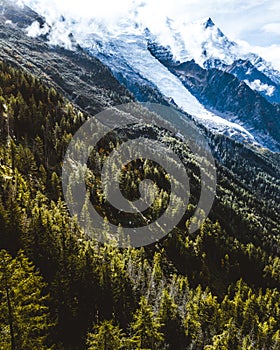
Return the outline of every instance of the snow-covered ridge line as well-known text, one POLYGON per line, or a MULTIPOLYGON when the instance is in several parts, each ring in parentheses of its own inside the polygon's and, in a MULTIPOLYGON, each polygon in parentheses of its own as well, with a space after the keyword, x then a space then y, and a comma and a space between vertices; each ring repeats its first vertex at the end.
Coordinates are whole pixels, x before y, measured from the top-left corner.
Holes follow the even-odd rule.
MULTIPOLYGON (((206 110, 202 104, 189 92, 179 79, 175 76, 148 51, 145 37, 141 35, 126 34, 128 35, 121 35, 112 42, 107 43, 108 47, 103 46, 102 50, 119 61, 119 66, 125 68, 126 64, 132 68, 143 77, 154 84, 164 96, 171 97, 178 107, 194 117, 208 127, 218 132, 224 132, 229 129, 231 134, 236 133, 240 134, 240 137, 254 143, 254 137, 246 129, 239 125, 231 122, 206 110)), ((92 45, 92 41, 90 40, 83 43, 84 48, 88 49, 93 55, 97 56, 106 63, 108 63, 106 56, 99 56, 98 46, 92 45)))
MULTIPOLYGON (((269 77, 270 67, 267 63, 256 55, 244 51, 243 48, 228 39, 210 18, 194 23, 176 22, 166 17, 164 30, 157 31, 155 27, 151 30, 145 27, 144 23, 138 22, 133 13, 130 18, 122 17, 116 22, 104 25, 103 22, 89 16, 85 18, 76 18, 64 16, 58 13, 54 15, 45 9, 46 21, 44 25, 35 22, 26 29, 28 34, 32 36, 47 35, 51 44, 64 46, 69 49, 73 49, 73 43, 75 42, 105 63, 118 78, 118 74, 129 76, 136 81, 139 75, 156 87, 166 98, 171 98, 176 104, 180 108, 193 116, 211 130, 231 136, 240 140, 246 140, 254 144, 259 135, 239 124, 238 119, 230 119, 227 115, 217 114, 206 109, 188 90, 179 79, 172 73, 155 57, 147 49, 147 35, 147 29, 160 45, 169 49, 175 61, 183 63, 192 59, 202 67, 208 65, 221 69, 232 64, 239 59, 252 59, 259 68, 266 72, 269 77)), ((253 77, 248 77, 246 83, 251 88, 271 96, 275 93, 273 87, 260 80, 259 84, 253 77)), ((271 70, 271 75, 277 78, 277 74, 271 70)), ((35 4, 39 1, 27 0, 35 4)), ((38 7, 34 5, 34 9, 38 11, 38 7)))

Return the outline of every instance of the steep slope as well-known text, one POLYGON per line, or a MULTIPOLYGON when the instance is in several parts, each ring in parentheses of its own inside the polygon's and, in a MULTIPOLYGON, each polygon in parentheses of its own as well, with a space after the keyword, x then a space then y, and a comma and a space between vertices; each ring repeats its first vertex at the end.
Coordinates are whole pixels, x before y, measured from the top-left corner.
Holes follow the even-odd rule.
POLYGON ((259 143, 268 147, 273 150, 279 151, 279 144, 280 116, 278 106, 270 103, 262 96, 248 86, 249 82, 240 81, 230 69, 226 70, 221 70, 214 68, 205 69, 201 67, 193 61, 182 63, 176 63, 172 55, 169 50, 154 43, 149 43, 148 47, 151 53, 176 76, 177 76, 192 94, 203 104, 211 110, 214 111, 230 121, 241 123, 245 128, 251 132, 259 143))
MULTIPOLYGON (((186 228, 194 203, 189 206, 186 215, 167 239, 144 249, 122 249, 99 245, 83 236, 75 218, 71 218, 61 197, 60 170, 65 148, 78 127, 83 123, 85 116, 63 96, 45 85, 42 79, 26 73, 24 69, 15 69, 6 63, 0 63, 1 98, 0 125, 0 248, 14 255, 20 250, 20 254, 25 254, 44 278, 44 292, 49 295, 48 303, 52 328, 46 327, 43 336, 46 341, 42 349, 54 348, 65 350, 75 350, 86 349, 92 339, 102 340, 102 321, 111 319, 123 329, 122 340, 134 350, 139 342, 134 326, 139 317, 144 327, 149 320, 140 317, 147 309, 151 317, 159 320, 160 338, 147 338, 145 344, 152 349, 156 341, 157 348, 168 347, 172 350, 184 350, 188 347, 198 350, 215 342, 214 337, 224 333, 230 322, 234 322, 235 334, 231 328, 226 335, 229 340, 227 349, 234 350, 244 344, 253 344, 256 350, 268 350, 278 345, 279 313, 280 298, 279 289, 279 206, 279 160, 269 152, 257 153, 221 135, 214 135, 206 131, 217 158, 218 186, 216 201, 210 216, 198 232, 188 236, 186 228), (175 312, 170 321, 166 315, 169 308, 175 312), (4 105, 8 108, 11 117, 7 121, 4 105), (209 322, 209 317, 213 318, 213 311, 217 317, 217 322, 209 322), (269 321, 271 325, 268 332, 263 332, 266 326, 269 321), (93 326, 95 336, 87 337, 93 326)), ((182 141, 153 128, 150 132, 150 137, 162 140, 169 136, 170 144, 183 159, 189 172, 192 185, 192 200, 197 198, 200 187, 196 158, 182 141)), ((20 304, 18 287, 16 298, 11 294, 12 304, 17 306, 16 325, 24 321, 25 333, 16 330, 15 344, 21 349, 25 348, 27 333, 29 342, 36 341, 34 330, 30 325, 35 314, 27 314, 28 309, 20 304)), ((0 343, 5 349, 12 339, 6 316, 0 315, 0 330, 5 329, 5 337, 0 337, 0 343)), ((5 296, 1 301, 1 310, 7 310, 5 296)), ((0 283, 1 296, 5 295, 2 277, 0 283)), ((115 342, 111 349, 117 350, 120 339, 115 342)), ((66 75, 64 84, 68 84, 69 75, 66 75)), ((16 62, 12 52, 10 59, 16 62)), ((92 105, 93 110, 101 107, 92 105)))
MULTIPOLYGON (((79 227, 76 219, 70 216, 63 199, 60 178, 61 162, 70 139, 87 117, 83 111, 94 113, 109 106, 134 99, 101 62, 81 50, 75 52, 47 45, 43 38, 27 38, 24 31, 14 26, 6 26, 4 16, 0 29, 0 54, 3 61, 0 66, 0 248, 8 251, 5 260, 12 267, 8 270, 0 269, 0 347, 6 349, 14 346, 19 349, 26 349, 27 339, 30 350, 37 347, 36 338, 42 335, 33 326, 36 315, 28 302, 35 294, 28 295, 30 283, 40 271, 44 279, 44 293, 50 312, 51 328, 44 326, 41 350, 49 349, 74 350, 96 348, 105 343, 110 350, 129 348, 184 350, 189 347, 195 350, 223 347, 229 350, 244 349, 266 350, 277 349, 280 342, 280 295, 279 262, 280 184, 279 156, 266 150, 254 149, 205 128, 200 129, 208 138, 217 162, 218 184, 216 200, 209 217, 198 231, 189 236, 186 228, 198 199, 201 186, 197 159, 182 140, 155 127, 146 127, 145 131, 149 138, 168 143, 183 160, 190 177, 192 199, 181 222, 166 239, 143 249, 122 249, 100 244, 85 237, 79 227), (19 267, 13 258, 18 252, 29 259, 30 274, 20 281, 19 267), (11 319, 7 299, 7 275, 15 287, 9 295, 16 314, 11 319), (13 338, 11 320, 16 327, 13 338), (26 297, 22 304, 21 289, 26 297)), ((155 87, 148 85, 149 90, 134 88, 145 96, 168 102, 155 87)), ((104 143, 110 151, 115 139, 107 138, 104 143)), ((133 184, 128 187, 127 196, 134 195, 133 184)), ((135 83, 139 77, 141 82, 150 83, 132 72, 135 83)), ((99 150, 106 157, 102 146, 99 150)))
MULTIPOLYGON (((26 36, 25 23, 32 23, 36 14, 26 7, 20 15, 15 15, 19 23, 16 27, 6 23, 5 12, 2 16, 0 30, 1 48, 0 55, 5 61, 22 68, 39 77, 50 86, 54 86, 82 110, 94 113, 108 106, 132 100, 132 96, 126 90, 113 76, 109 70, 99 61, 79 48, 75 51, 71 51, 57 47, 49 47, 44 37, 33 39, 26 36), (20 23, 24 23, 22 31, 20 23)), ((111 57, 112 62, 123 64, 125 58, 136 68, 149 77, 149 81, 156 79, 153 83, 160 85, 162 77, 167 76, 162 85, 166 94, 170 91, 174 92, 178 100, 192 108, 193 113, 206 119, 208 114, 209 118, 213 123, 212 115, 184 88, 183 83, 170 70, 177 66, 184 71, 185 67, 195 72, 195 76, 200 78, 200 82, 188 87, 195 90, 194 94, 202 91, 207 97, 211 96, 211 88, 215 97, 216 96, 217 83, 222 80, 209 75, 212 71, 218 74, 225 74, 215 69, 206 71, 193 63, 179 65, 169 60, 157 59, 144 47, 141 36, 125 34, 125 38, 119 37, 113 43, 109 40, 111 56, 107 56, 108 48, 103 42, 101 46, 106 58, 111 57), (158 77, 150 72, 149 64, 156 64, 160 73, 158 77), (125 56, 119 62, 113 57, 115 52, 126 52, 125 56), (131 47, 125 42, 130 38, 131 47), (164 66, 171 63, 169 70, 164 66), (212 80, 214 85, 210 86, 212 80), (185 94, 180 92, 185 90, 185 94)), ((205 127, 201 130, 206 134, 218 162, 228 170, 237 179, 241 179, 252 194, 259 196, 259 185, 268 176, 270 183, 275 183, 278 187, 279 169, 279 159, 277 155, 273 156, 270 152, 261 150, 252 150, 248 149, 238 142, 232 141, 232 137, 220 136, 205 127), (257 171, 256 183, 251 181, 250 167, 257 171), (239 168, 238 163, 243 164, 239 168)), ((164 98, 162 94, 154 95, 155 96, 168 104, 168 100, 164 98)), ((273 212, 273 202, 268 201, 267 204, 273 212)), ((166 57, 166 50, 162 49, 165 54, 161 57, 166 57)), ((97 51, 101 56, 101 49, 97 51)), ((186 118, 191 117, 186 114, 186 118)), ((278 202, 277 192, 276 197, 278 202)))
POLYGON ((38 76, 49 85, 54 86, 66 96, 85 110, 90 113, 95 113, 113 104, 119 104, 127 102, 133 99, 132 95, 114 78, 109 69, 102 64, 96 59, 85 54, 82 50, 70 51, 59 47, 51 48, 43 38, 34 39, 27 36, 25 31, 26 25, 31 23, 38 18, 37 14, 28 8, 20 9, 16 6, 6 6, 0 12, 0 58, 12 64, 38 76), (9 23, 10 19, 18 22, 9 23), (17 8, 17 12, 13 11, 17 8))
POLYGON ((195 118, 201 123, 212 129, 231 134, 239 138, 254 142, 254 138, 243 128, 237 124, 232 123, 206 110, 202 104, 186 89, 182 82, 147 51, 145 38, 141 35, 127 35, 116 37, 113 42, 109 42, 107 47, 103 43, 102 50, 102 54, 97 50, 91 48, 92 41, 90 40, 82 45, 93 55, 97 57, 110 68, 116 75, 121 71, 125 75, 129 68, 134 74, 134 79, 137 79, 138 74, 157 87, 161 94, 172 99, 176 104, 180 108, 195 118), (110 51, 110 55, 106 54, 110 51))
MULTIPOLYGON (((98 35, 91 36, 79 44, 88 52, 99 59, 108 66, 115 76, 121 82, 142 101, 147 100, 147 94, 150 100, 167 103, 170 98, 175 102, 177 106, 190 114, 200 122, 213 130, 224 133, 238 139, 254 143, 254 137, 240 125, 228 121, 211 112, 207 111, 201 103, 187 90, 179 79, 172 74, 150 54, 146 47, 146 37, 136 29, 135 34, 123 33, 128 30, 125 23, 123 29, 111 39, 112 34, 104 32, 102 37, 98 35), (149 69, 152 65, 154 69, 149 69)), ((9 18, 11 18, 8 11, 9 18)))
MULTIPOLYGON (((277 106, 268 105, 264 99, 269 102, 278 102, 280 73, 272 69, 270 65, 255 54, 247 53, 235 43, 229 40, 213 22, 210 18, 206 20, 194 23, 175 22, 167 18, 165 23, 166 27, 163 33, 158 32, 152 33, 140 23, 137 22, 137 17, 123 18, 117 23, 104 27, 101 22, 93 18, 80 26, 89 28, 83 34, 80 30, 79 19, 75 20, 57 15, 57 22, 48 23, 48 17, 45 19, 33 14, 33 21, 24 20, 18 25, 32 36, 39 36, 50 41, 50 43, 63 45, 68 48, 76 49, 78 45, 108 66, 116 78, 140 101, 151 101, 165 103, 172 102, 192 116, 199 122, 216 132, 223 133, 235 139, 253 144, 258 143, 275 151, 279 151, 279 111, 277 106), (209 71, 204 81, 206 91, 200 94, 199 87, 191 89, 190 84, 186 83, 189 72, 177 72, 170 70, 170 63, 179 65, 192 60, 209 71), (227 89, 222 82, 227 83, 232 82, 232 89, 227 89), (147 46, 158 46, 152 50, 152 54, 147 50, 147 46), (233 75, 221 74, 213 69, 221 70, 233 75), (244 101, 250 101, 250 108, 245 108, 244 101), (168 63, 165 67, 164 61, 167 54, 168 63), (250 63, 244 65, 242 59, 250 63), (248 89, 241 82, 246 82, 248 89), (215 100, 214 94, 218 95, 215 100), (259 98, 259 94, 264 98, 259 98), (163 47, 165 51, 161 52, 163 47)), ((12 26, 19 18, 20 9, 17 9, 16 14, 8 10, 3 12, 12 26)), ((26 14, 30 17, 30 10, 25 7, 26 14)), ((30 5, 37 9, 36 4, 31 1, 30 5)), ((43 15, 44 10, 39 8, 43 15)))

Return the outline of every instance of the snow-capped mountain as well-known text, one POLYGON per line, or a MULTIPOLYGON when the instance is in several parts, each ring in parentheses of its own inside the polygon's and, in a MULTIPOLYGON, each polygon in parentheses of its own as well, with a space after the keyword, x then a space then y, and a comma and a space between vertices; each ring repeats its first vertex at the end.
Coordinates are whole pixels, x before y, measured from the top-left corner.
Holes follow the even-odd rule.
POLYGON ((120 34, 112 40, 105 42, 98 41, 98 45, 92 37, 83 42, 83 47, 88 50, 91 54, 97 57, 110 68, 119 80, 122 75, 122 81, 135 92, 135 85, 131 87, 131 78, 137 84, 145 82, 148 87, 155 87, 162 95, 171 99, 180 108, 211 129, 224 133, 232 137, 242 138, 250 142, 255 142, 254 138, 247 130, 237 123, 233 123, 206 109, 198 100, 170 70, 166 67, 155 57, 150 52, 147 48, 146 37, 136 32, 131 34, 130 33, 120 34))
POLYGON ((166 27, 169 31, 169 35, 159 33, 156 36, 160 44, 169 48, 172 52, 175 60, 181 63, 194 59, 200 66, 216 67, 218 63, 221 65, 231 64, 238 56, 238 45, 228 39, 214 23, 211 18, 206 19, 196 22, 191 23, 179 22, 166 18, 166 27))
POLYGON ((191 115, 199 122, 211 129, 237 139, 260 144, 273 150, 279 150, 279 139, 280 117, 279 108, 270 102, 279 102, 279 96, 278 73, 271 69, 268 63, 250 53, 244 54, 238 45, 228 40, 225 36, 214 24, 212 19, 200 23, 188 24, 181 28, 173 28, 174 24, 170 19, 166 21, 167 29, 171 32, 170 36, 152 33, 148 28, 142 28, 138 25, 128 26, 126 22, 122 23, 122 29, 110 34, 105 38, 104 34, 97 39, 95 34, 80 43, 82 47, 98 58, 110 68, 118 79, 122 81, 132 92, 137 94, 140 85, 151 89, 155 88, 164 96, 171 100, 180 108, 191 115), (250 56, 256 64, 255 66, 249 61, 250 56), (258 68, 262 61, 262 71, 258 68), (273 82, 269 75, 273 75, 273 82))
POLYGON ((232 122, 240 123, 255 136, 255 138, 260 144, 267 145, 272 148, 279 143, 279 108, 277 104, 272 104, 259 93, 252 89, 249 85, 250 84, 238 79, 234 74, 227 73, 225 69, 211 68, 206 69, 197 64, 194 60, 181 63, 175 60, 169 50, 152 41, 148 43, 148 48, 152 55, 155 57, 176 76, 191 93, 209 110, 232 122))
POLYGON ((257 55, 246 51, 247 50, 234 42, 229 40, 219 28, 214 23, 211 18, 209 18, 198 22, 190 23, 180 23, 172 21, 169 19, 166 20, 166 27, 169 29, 170 35, 151 35, 155 42, 168 49, 172 54, 175 62, 182 63, 193 60, 202 67, 207 69, 216 68, 232 73, 240 80, 244 81, 254 90, 258 91, 270 101, 280 103, 279 87, 280 81, 280 73, 274 69, 270 64, 257 55))
MULTIPOLYGON (((148 28, 132 13, 130 17, 122 18, 116 23, 106 25, 94 18, 89 18, 84 22, 57 14, 55 19, 48 17, 48 13, 43 11, 37 19, 23 29, 30 36, 43 36, 53 45, 60 45, 75 50, 78 46, 107 65, 117 79, 129 89, 140 102, 149 100, 176 104, 181 109, 212 131, 225 134, 235 139, 253 144, 259 144, 274 151, 280 151, 280 73, 258 55, 248 52, 236 43, 228 39, 210 18, 193 23, 177 22, 167 17, 162 28, 148 28)), ((40 11, 34 4, 34 10, 40 11)))
MULTIPOLYGON (((261 144, 274 149, 279 150, 279 138, 280 116, 279 112, 280 90, 279 79, 280 73, 273 69, 271 65, 255 54, 244 52, 243 48, 232 42, 216 27, 210 18, 200 23, 188 24, 181 27, 181 31, 173 30, 179 36, 181 44, 164 41, 160 35, 156 36, 148 31, 148 49, 165 67, 182 81, 183 85, 208 109, 228 120, 240 124, 253 134, 256 140, 261 144)), ((176 25, 172 22, 168 21, 168 26, 176 25)))

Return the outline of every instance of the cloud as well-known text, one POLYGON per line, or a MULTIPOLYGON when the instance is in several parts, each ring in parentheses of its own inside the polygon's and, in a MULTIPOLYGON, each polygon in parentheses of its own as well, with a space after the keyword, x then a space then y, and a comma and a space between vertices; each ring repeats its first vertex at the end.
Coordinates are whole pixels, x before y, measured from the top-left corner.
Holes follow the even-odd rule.
MULTIPOLYGON (((106 31, 106 27, 115 25, 125 19, 131 21, 131 28, 136 17, 143 25, 156 29, 164 34, 166 17, 179 21, 192 22, 205 17, 212 17, 214 21, 230 39, 247 41, 251 47, 258 53, 262 52, 265 59, 271 60, 279 70, 280 64, 280 57, 279 53, 280 41, 279 16, 280 10, 280 0, 208 0, 207 2, 199 0, 114 0, 20 0, 18 1, 28 5, 47 18, 48 23, 55 25, 56 33, 52 33, 52 39, 55 44, 68 39, 67 45, 71 45, 68 36, 71 32, 81 37, 91 32, 98 31, 106 31)), ((38 28, 34 25, 32 29, 34 34, 38 28)))
POLYGON ((44 26, 42 29, 39 22, 38 21, 34 21, 31 26, 27 29, 27 32, 28 36, 32 37, 36 37, 42 35, 47 34, 49 29, 47 26, 44 26))
POLYGON ((280 22, 272 22, 274 23, 269 23, 263 26, 262 29, 266 32, 270 33, 274 33, 280 35, 280 22))
POLYGON ((259 80, 258 79, 253 81, 244 80, 244 82, 252 89, 261 92, 265 92, 267 96, 272 96, 275 90, 275 87, 273 86, 269 86, 268 84, 264 84, 259 80))
MULTIPOLYGON (((72 18, 101 18, 107 22, 115 20, 132 12, 140 14, 141 18, 148 23, 161 23, 167 16, 171 18, 183 20, 187 22, 198 20, 205 17, 213 17, 226 33, 237 38, 246 40, 246 32, 251 31, 257 31, 268 23, 277 22, 280 8, 278 0, 210 0, 206 1, 192 0, 120 0, 116 1, 112 0, 28 0, 19 0, 28 5, 29 5, 50 18, 54 18, 60 14, 66 15, 72 18)), ((250 44, 258 44, 256 41, 250 44)))
POLYGON ((270 62, 276 70, 277 69, 280 73, 280 44, 276 44, 265 46, 250 45, 247 41, 243 40, 238 40, 236 41, 242 49, 244 54, 250 52, 256 53, 257 54, 268 62, 270 62))
POLYGON ((25 4, 31 7, 37 11, 44 14, 48 19, 55 19, 62 15, 69 18, 76 19, 82 19, 98 18, 109 21, 113 21, 126 13, 132 8, 136 6, 137 2, 136 0, 120 0, 116 1, 108 0, 77 0, 67 0, 69 1, 61 0, 20 0, 25 4))
POLYGON ((264 47, 256 46, 251 49, 258 54, 266 60, 272 63, 275 69, 276 68, 279 72, 280 70, 280 45, 269 45, 271 46, 264 47))

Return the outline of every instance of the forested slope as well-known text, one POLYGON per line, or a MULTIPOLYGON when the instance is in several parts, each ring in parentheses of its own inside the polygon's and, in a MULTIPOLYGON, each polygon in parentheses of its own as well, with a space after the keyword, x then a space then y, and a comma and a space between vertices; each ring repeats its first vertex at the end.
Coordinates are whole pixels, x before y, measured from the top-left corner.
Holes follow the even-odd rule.
MULTIPOLYGON (((209 218, 196 233, 188 236, 186 228, 194 204, 190 204, 185 217, 166 239, 154 245, 140 249, 121 249, 102 245, 85 237, 79 228, 75 218, 70 217, 62 195, 60 174, 62 160, 67 146, 73 134, 88 117, 54 89, 28 73, 2 62, 0 66, 0 160, 0 244, 1 250, 0 291, 0 349, 7 349, 190 349, 280 349, 280 309, 279 208, 279 172, 277 155, 257 153, 223 137, 208 135, 217 158, 218 178, 217 198, 209 218)), ((171 145, 195 170, 196 160, 189 157, 187 148, 182 141, 174 138, 171 145)), ((107 86, 103 91, 108 97, 107 105, 120 103, 120 98, 107 86)), ((194 176, 194 200, 200 181, 194 176)))

